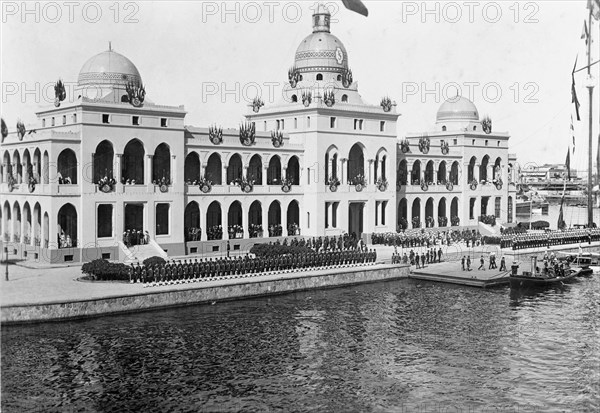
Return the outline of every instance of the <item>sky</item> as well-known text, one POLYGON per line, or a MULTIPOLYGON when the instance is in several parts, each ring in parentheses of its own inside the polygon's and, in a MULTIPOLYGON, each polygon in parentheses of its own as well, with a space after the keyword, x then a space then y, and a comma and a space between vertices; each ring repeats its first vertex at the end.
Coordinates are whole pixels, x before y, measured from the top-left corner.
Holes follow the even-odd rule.
MULTIPOLYGON (((553 1, 439 2, 363 1, 369 9, 368 18, 344 9, 340 0, 324 2, 332 12, 332 32, 344 43, 349 55, 349 64, 363 98, 376 106, 384 95, 394 99, 401 114, 396 131, 399 138, 410 132, 432 131, 436 113, 443 100, 459 93, 475 102, 481 115, 491 116, 494 130, 510 133, 509 151, 516 154, 521 165, 564 162, 571 139, 570 124, 575 107, 571 103, 571 71, 578 55, 578 68, 586 64, 585 42, 581 38, 583 23, 587 18, 586 0, 553 1)), ((318 3, 311 1, 281 2, 193 2, 189 1, 147 2, 3 2, 2 7, 1 46, 2 116, 12 131, 18 118, 29 124, 36 123, 35 111, 53 104, 53 83, 61 77, 70 89, 86 59, 108 49, 109 40, 114 50, 128 57, 139 69, 150 100, 160 105, 185 105, 187 125, 236 127, 248 111, 247 104, 258 94, 268 104, 279 99, 298 45, 312 31, 311 14, 318 3)), ((571 161, 575 169, 587 167, 587 108, 586 71, 575 74, 582 122, 574 121, 576 139, 571 161)), ((599 63, 593 70, 595 85, 594 156, 596 152, 600 108, 599 63)), ((595 22, 592 60, 598 60, 599 22, 595 22)))

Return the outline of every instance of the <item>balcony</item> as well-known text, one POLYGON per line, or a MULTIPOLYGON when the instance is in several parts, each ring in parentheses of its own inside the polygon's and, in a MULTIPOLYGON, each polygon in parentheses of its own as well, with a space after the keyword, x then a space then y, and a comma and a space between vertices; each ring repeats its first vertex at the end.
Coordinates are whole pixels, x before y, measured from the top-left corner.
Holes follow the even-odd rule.
MULTIPOLYGON (((203 193, 198 185, 185 185, 186 190, 185 191, 187 195, 233 195, 237 196, 247 194, 237 185, 213 185, 209 193, 203 193)), ((280 185, 254 185, 253 190, 248 194, 264 195, 268 195, 270 194, 278 196, 289 195, 296 195, 303 194, 299 185, 293 185, 289 192, 285 193, 280 185)))

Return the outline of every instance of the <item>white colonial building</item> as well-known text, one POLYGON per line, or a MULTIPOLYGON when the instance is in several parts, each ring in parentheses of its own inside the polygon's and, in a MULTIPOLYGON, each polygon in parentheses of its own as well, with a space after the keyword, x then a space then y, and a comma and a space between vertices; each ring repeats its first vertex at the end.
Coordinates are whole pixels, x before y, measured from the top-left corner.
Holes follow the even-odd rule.
MULTIPOLYGON (((61 101, 60 94, 55 105, 37 113, 39 123, 25 131, 12 132, 2 138, 1 196, 1 232, 4 245, 19 257, 53 262, 86 261, 99 257, 124 260, 160 254, 177 255, 224 251, 228 240, 232 250, 244 249, 256 242, 288 235, 322 236, 349 233, 369 240, 372 232, 390 232, 416 216, 423 227, 427 216, 433 218, 435 226, 451 225, 437 218, 459 216, 460 225, 476 226, 480 215, 495 214, 501 221, 512 221, 512 199, 509 175, 508 134, 484 132, 475 106, 465 99, 445 103, 440 109, 434 133, 408 135, 408 148, 396 139, 396 105, 385 97, 378 106, 364 103, 350 69, 348 52, 340 40, 330 33, 330 15, 323 6, 313 15, 313 31, 300 43, 288 74, 289 87, 280 103, 266 106, 257 98, 250 107, 245 124, 236 129, 200 128, 185 125, 185 108, 157 105, 145 97, 140 72, 128 58, 110 49, 87 60, 78 77, 78 97, 71 102, 61 101), (145 234, 149 242, 131 249, 124 242, 127 231, 145 234), (429 139, 429 152, 420 152, 418 142, 425 137, 429 139), (440 141, 448 142, 448 151, 441 152, 440 141), (479 182, 476 189, 468 188, 471 181, 479 182), (503 186, 489 184, 502 178, 503 186)), ((131 244, 140 243, 140 239, 130 235, 131 244)))

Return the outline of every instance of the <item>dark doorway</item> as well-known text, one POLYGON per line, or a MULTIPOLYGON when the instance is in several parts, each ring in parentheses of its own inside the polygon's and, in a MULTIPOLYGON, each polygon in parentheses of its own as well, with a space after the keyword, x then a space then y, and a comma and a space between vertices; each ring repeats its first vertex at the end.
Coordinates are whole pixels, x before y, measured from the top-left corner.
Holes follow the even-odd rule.
POLYGON ((128 230, 143 231, 143 224, 144 204, 125 204, 125 216, 124 229, 128 230))
POLYGON ((363 231, 363 225, 364 203, 362 202, 355 203, 349 203, 349 215, 348 232, 351 236, 355 234, 357 238, 361 238, 363 231))

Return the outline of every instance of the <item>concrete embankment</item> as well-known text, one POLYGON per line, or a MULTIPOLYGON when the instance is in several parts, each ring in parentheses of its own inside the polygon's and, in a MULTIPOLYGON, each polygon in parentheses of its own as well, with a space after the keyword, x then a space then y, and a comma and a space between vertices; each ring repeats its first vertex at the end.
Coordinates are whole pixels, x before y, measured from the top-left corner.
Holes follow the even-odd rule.
POLYGON ((95 317, 103 315, 129 313, 157 309, 272 295, 315 289, 331 288, 356 284, 393 280, 408 277, 409 267, 405 266, 379 264, 371 266, 340 268, 306 272, 277 274, 253 277, 226 279, 180 285, 175 285, 173 289, 166 290, 162 287, 156 287, 144 288, 142 292, 124 295, 116 295, 86 299, 63 300, 55 302, 43 302, 43 301, 2 306, 1 311, 1 323, 5 325, 50 321, 57 321, 95 317), (159 288, 159 291, 153 291, 153 288, 159 288))

